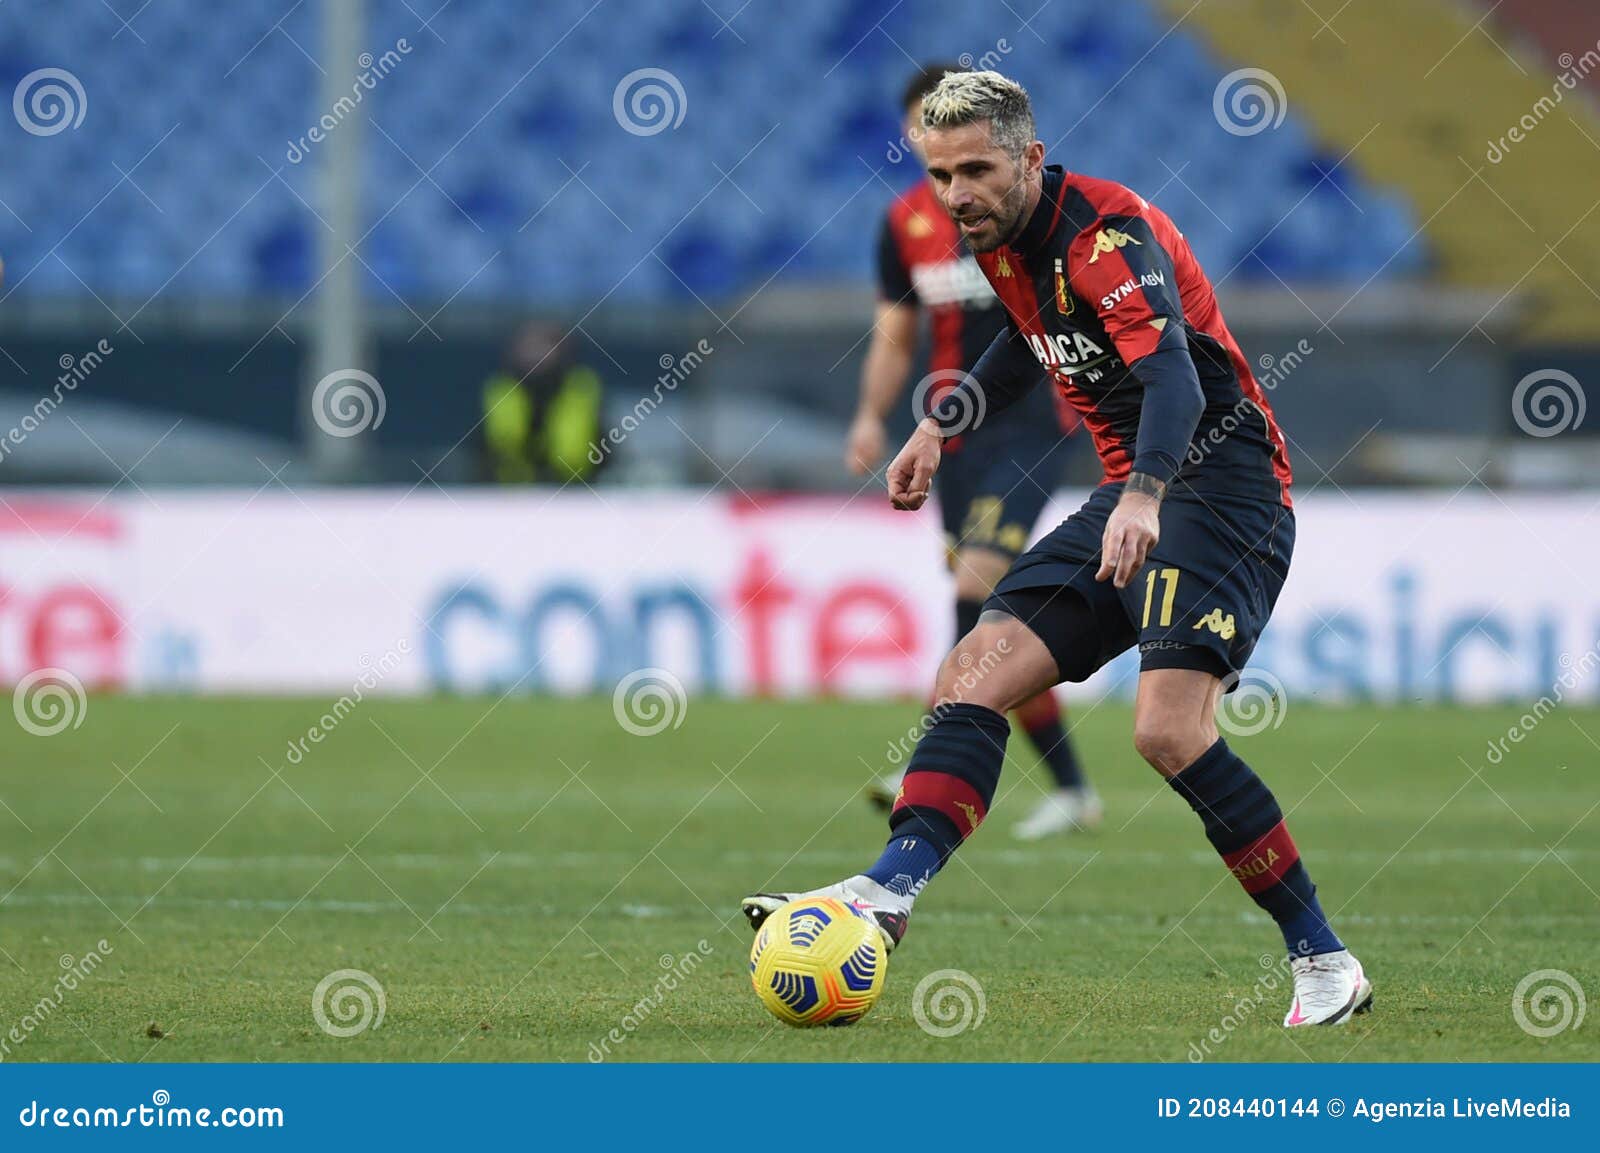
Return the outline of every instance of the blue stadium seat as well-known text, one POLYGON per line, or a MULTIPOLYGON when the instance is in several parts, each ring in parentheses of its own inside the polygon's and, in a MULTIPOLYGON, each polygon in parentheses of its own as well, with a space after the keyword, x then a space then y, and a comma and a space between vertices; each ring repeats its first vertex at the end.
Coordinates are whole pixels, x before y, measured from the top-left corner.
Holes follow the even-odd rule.
MULTIPOLYGON (((1280 127, 1248 137, 1227 134, 1212 117, 1212 92, 1227 67, 1144 3, 1053 0, 1025 28, 1012 12, 951 0, 879 5, 832 0, 785 6, 781 21, 732 1, 591 8, 592 0, 488 0, 443 8, 429 31, 419 15, 438 6, 370 0, 363 42, 378 56, 404 38, 410 51, 364 98, 368 289, 377 299, 511 296, 533 303, 733 296, 773 277, 822 283, 864 279, 871 269, 870 237, 885 198, 918 177, 912 161, 890 159, 901 129, 894 104, 913 59, 985 55, 1031 88, 1051 157, 1072 167, 1126 181, 1177 215, 1204 262, 1241 279, 1357 280, 1412 275, 1428 263, 1410 206, 1332 165, 1292 114, 1280 127), (613 92, 623 75, 647 67, 671 72, 687 101, 682 123, 651 135, 625 132, 613 115, 613 92), (1357 228, 1369 243, 1345 243, 1357 228)), ((313 282, 318 221, 307 211, 324 145, 299 143, 322 115, 319 5, 236 0, 221 11, 198 0, 172 0, 140 9, 130 34, 100 0, 58 0, 46 21, 25 3, 0 4, 0 91, 40 68, 69 68, 84 88, 88 110, 80 127, 37 136, 6 119, 0 197, 27 227, 0 213, 11 285, 35 296, 98 294, 144 298, 157 290, 208 296, 298 296, 313 282)))

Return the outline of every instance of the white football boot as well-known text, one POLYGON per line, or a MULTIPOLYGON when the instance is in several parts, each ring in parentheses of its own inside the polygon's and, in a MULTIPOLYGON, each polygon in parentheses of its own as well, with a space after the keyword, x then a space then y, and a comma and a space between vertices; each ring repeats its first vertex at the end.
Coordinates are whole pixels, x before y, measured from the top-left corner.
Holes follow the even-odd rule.
POLYGON ((752 928, 758 931, 769 915, 790 902, 808 897, 829 897, 841 900, 876 920, 886 951, 892 952, 907 931, 910 902, 864 876, 856 876, 832 885, 804 892, 757 892, 742 899, 741 908, 752 928))
POLYGON ((1365 976, 1361 963, 1347 950, 1343 950, 1307 957, 1290 958, 1295 990, 1294 1002, 1283 1023, 1285 1027, 1345 1024, 1355 1015, 1369 1011, 1372 1005, 1373 985, 1365 976))
POLYGON ((1103 805, 1091 786, 1083 786, 1075 788, 1056 789, 1043 796, 1029 815, 1012 828, 1012 837, 1022 841, 1037 841, 1055 835, 1090 829, 1099 825, 1103 818, 1103 805))

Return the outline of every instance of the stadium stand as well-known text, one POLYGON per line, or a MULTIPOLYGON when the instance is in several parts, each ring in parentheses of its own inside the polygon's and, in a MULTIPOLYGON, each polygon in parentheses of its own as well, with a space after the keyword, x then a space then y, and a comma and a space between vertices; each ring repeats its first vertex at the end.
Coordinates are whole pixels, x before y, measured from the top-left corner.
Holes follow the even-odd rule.
MULTIPOLYGON (((404 39, 409 48, 371 91, 363 141, 371 234, 361 247, 374 299, 520 299, 536 305, 606 297, 614 303, 721 297, 754 289, 781 273, 786 283, 865 281, 871 249, 863 240, 886 196, 915 177, 910 159, 892 160, 899 131, 892 103, 913 60, 968 54, 1014 75, 1034 91, 1047 144, 1058 161, 1132 184, 1181 219, 1215 279, 1351 282, 1416 275, 1430 260, 1420 243, 1405 245, 1419 222, 1403 197, 1334 162, 1344 148, 1318 144, 1294 103, 1278 128, 1246 137, 1223 130, 1212 101, 1227 65, 1151 4, 1057 0, 1030 19, 961 1, 898 7, 826 0, 721 21, 710 6, 631 5, 624 17, 584 20, 587 0, 548 0, 534 12, 515 0, 486 0, 460 21, 447 10, 428 26, 407 4, 373 3, 366 39, 377 57, 404 39), (628 71, 664 68, 680 81, 687 107, 681 125, 654 135, 630 135, 613 118, 613 90, 628 71), (560 59, 607 60, 608 68, 574 71, 549 54, 564 40, 560 59)), ((31 296, 183 297, 298 296, 312 284, 317 221, 309 211, 317 145, 293 164, 295 145, 323 114, 313 7, 235 0, 236 20, 199 19, 192 5, 150 5, 129 30, 101 0, 61 0, 51 21, 31 20, 20 5, 0 5, 0 83, 10 92, 26 74, 70 61, 87 97, 85 122, 75 131, 35 137, 6 124, 7 162, 0 170, 10 287, 31 296), (137 103, 110 97, 130 90, 145 94, 137 103)), ((1407 175, 1374 165, 1384 179, 1408 186, 1407 175)))
MULTIPOLYGON (((1351 157, 1344 167, 1406 192, 1422 218, 1442 282, 1459 288, 1497 291, 1509 284, 1530 304, 1524 335, 1533 340, 1593 340, 1600 332, 1592 270, 1600 265, 1600 216, 1595 215, 1593 189, 1600 184, 1600 118, 1592 101, 1600 63, 1592 5, 1530 3, 1483 6, 1444 0, 1416 0, 1403 4, 1361 0, 1342 6, 1327 26, 1311 8, 1269 0, 1231 0, 1199 6, 1191 21, 1213 45, 1226 44, 1235 60, 1270 69, 1281 79, 1294 114, 1351 157)), ((1164 0, 1170 15, 1181 16, 1190 4, 1164 0)), ((1389 244, 1365 233, 1369 223, 1358 224, 1372 248, 1389 244)))

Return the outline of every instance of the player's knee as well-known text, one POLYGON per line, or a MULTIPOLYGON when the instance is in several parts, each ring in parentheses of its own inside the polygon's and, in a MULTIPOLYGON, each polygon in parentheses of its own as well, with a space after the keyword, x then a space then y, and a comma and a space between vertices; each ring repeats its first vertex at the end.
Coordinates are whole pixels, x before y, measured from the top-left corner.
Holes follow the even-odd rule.
POLYGON ((941 666, 936 687, 936 698, 941 701, 970 703, 1004 712, 1017 702, 1011 698, 1016 692, 1001 669, 1006 656, 1015 646, 1011 631, 1024 627, 1013 618, 983 621, 958 641, 941 666))
POLYGON ((1135 718, 1134 745, 1139 755, 1165 777, 1172 777, 1197 759, 1210 745, 1202 726, 1184 718, 1140 715, 1135 718))

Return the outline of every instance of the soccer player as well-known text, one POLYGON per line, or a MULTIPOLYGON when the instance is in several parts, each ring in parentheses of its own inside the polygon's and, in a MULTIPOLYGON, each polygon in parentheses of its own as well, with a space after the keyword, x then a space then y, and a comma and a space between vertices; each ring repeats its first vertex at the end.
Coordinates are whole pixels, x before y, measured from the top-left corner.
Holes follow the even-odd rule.
MULTIPOLYGON (((1341 1024, 1371 1005, 1372 983, 1330 925, 1272 791, 1217 733, 1214 707, 1245 665, 1287 576, 1295 532, 1289 460, 1271 408, 1219 310, 1209 281, 1173 221, 1137 194, 1115 183, 1047 167, 1026 91, 997 73, 947 74, 923 102, 924 151, 933 186, 1006 308, 1009 324, 965 380, 922 421, 888 469, 892 504, 913 510, 925 503, 947 431, 983 392, 990 418, 1035 384, 1041 364, 1084 417, 1106 478, 1082 508, 1017 560, 941 668, 937 694, 954 702, 939 708, 912 756, 882 855, 864 872, 825 889, 875 918, 890 949, 902 939, 915 898, 984 817, 995 791, 1008 733, 1005 711, 1061 680, 1078 681, 1135 644, 1141 657, 1133 730, 1134 747, 1196 813, 1212 846, 1252 899, 1276 921, 1290 957, 1296 995, 1284 1025, 1341 1024), (981 661, 990 671, 963 692, 960 672, 981 661)), ((757 893, 741 903, 753 925, 796 894, 757 893)))
MULTIPOLYGON (((884 455, 886 417, 902 393, 911 370, 921 309, 931 318, 930 379, 936 383, 921 400, 928 409, 971 368, 1006 324, 1003 308, 926 177, 891 204, 881 227, 877 258, 879 294, 872 336, 861 374, 859 405, 846 442, 846 464, 857 476, 870 472, 884 455)), ((1076 426, 1075 413, 1045 389, 1033 389, 981 428, 946 439, 937 493, 955 587, 956 638, 975 627, 985 599, 1026 545, 1029 534, 1061 479, 1066 453, 1062 434, 1076 426)), ((1012 831, 1018 839, 1030 840, 1097 825, 1104 815, 1099 797, 1085 781, 1057 699, 1049 688, 1017 706, 1015 716, 1051 773, 1055 786, 1012 831)), ((954 66, 926 66, 908 83, 902 102, 906 141, 921 160, 921 101, 954 66)), ((868 798, 887 811, 898 793, 902 776, 893 773, 869 785, 868 798)))

